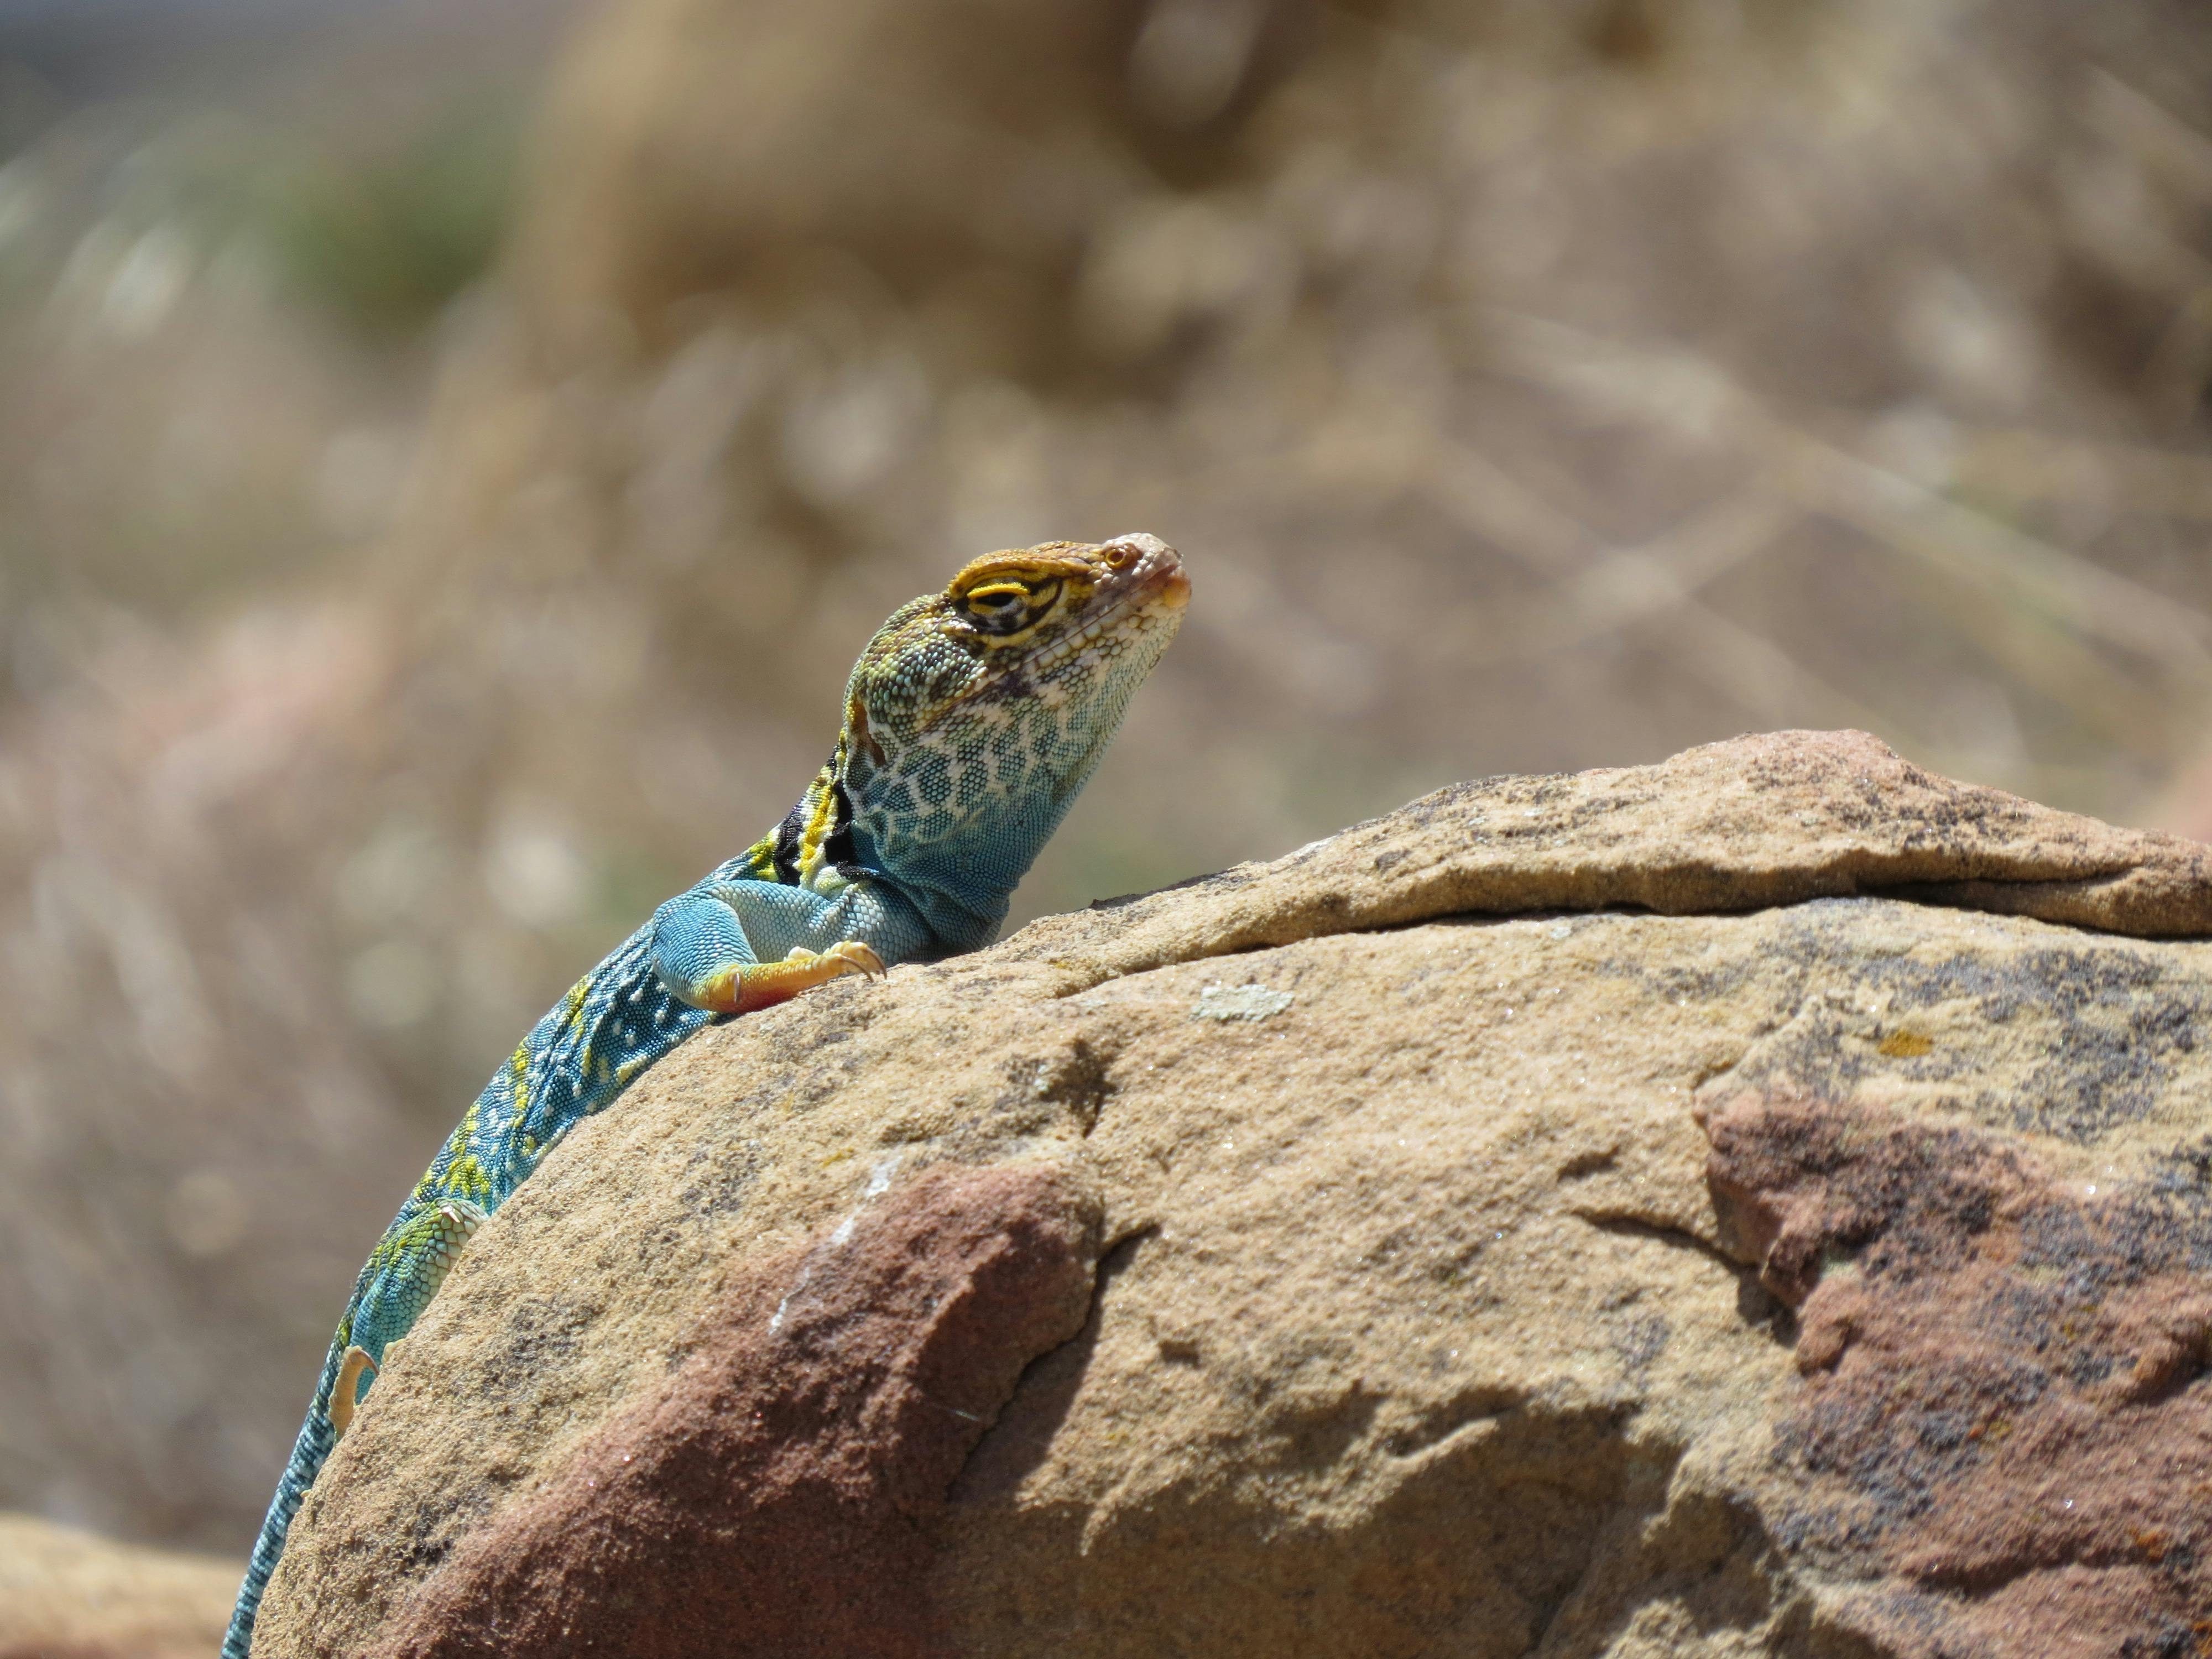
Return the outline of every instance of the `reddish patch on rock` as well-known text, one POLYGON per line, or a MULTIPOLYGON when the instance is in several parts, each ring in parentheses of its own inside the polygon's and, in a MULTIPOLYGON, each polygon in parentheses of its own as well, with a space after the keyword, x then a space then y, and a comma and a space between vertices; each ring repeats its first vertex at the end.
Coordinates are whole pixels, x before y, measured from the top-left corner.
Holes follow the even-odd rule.
POLYGON ((1048 1168, 939 1168, 893 1188, 837 1232, 750 1269, 729 1287, 692 1352, 661 1389, 606 1425, 548 1486, 472 1534, 407 1602, 374 1651, 393 1659, 458 1659, 458 1656, 876 1656, 889 1659, 942 1651, 925 1588, 930 1517, 1030 1359, 1077 1334, 1087 1312, 1097 1252, 1096 1218, 1048 1168))
POLYGON ((1800 1317, 1795 1353, 1805 1383, 1777 1433, 1778 1480, 1759 1498, 1782 1544, 1863 1581, 1858 1615, 1900 1655, 2028 1654, 2056 1659, 2187 1659, 2212 1652, 2212 1188, 2196 1163, 2179 1159, 2161 1178, 2117 1186, 2056 1178, 2024 1149, 1989 1133, 1916 1124, 1868 1108, 1748 1096, 1699 1115, 1712 1146, 1708 1174, 1725 1241, 1800 1317))

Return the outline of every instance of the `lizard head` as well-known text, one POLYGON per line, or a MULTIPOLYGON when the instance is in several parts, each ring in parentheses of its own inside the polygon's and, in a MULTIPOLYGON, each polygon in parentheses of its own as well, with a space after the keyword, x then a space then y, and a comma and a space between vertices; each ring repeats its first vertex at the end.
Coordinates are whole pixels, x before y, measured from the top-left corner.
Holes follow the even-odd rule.
POLYGON ((1097 544, 1057 543, 988 555, 965 566, 942 592, 913 600, 890 617, 863 653, 848 683, 847 720, 831 769, 849 804, 854 860, 891 878, 929 909, 925 895, 994 933, 1011 892, 1091 774, 1134 693, 1176 635, 1190 590, 1177 553, 1155 537, 1133 533, 1097 544))

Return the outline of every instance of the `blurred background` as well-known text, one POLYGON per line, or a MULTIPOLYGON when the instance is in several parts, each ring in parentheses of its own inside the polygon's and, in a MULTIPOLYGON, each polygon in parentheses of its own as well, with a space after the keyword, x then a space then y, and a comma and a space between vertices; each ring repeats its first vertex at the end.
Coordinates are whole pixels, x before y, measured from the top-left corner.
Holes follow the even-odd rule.
POLYGON ((1190 621, 1086 798, 1018 899, 1017 920, 1287 849, 1454 778, 1642 762, 1747 729, 1861 726, 1935 769, 2124 822, 2212 831, 2212 21, 2178 0, 0 0, 0 1507, 231 1554, 247 1547, 357 1262, 461 1108, 544 1005, 655 904, 774 823, 828 750, 850 659, 882 616, 981 550, 1144 528, 1182 548, 1197 585, 1190 621))

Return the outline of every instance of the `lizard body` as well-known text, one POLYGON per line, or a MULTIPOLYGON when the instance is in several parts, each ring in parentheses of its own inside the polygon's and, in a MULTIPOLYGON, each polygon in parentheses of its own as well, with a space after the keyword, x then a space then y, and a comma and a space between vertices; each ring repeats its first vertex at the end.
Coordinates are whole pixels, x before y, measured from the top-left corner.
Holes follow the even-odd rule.
POLYGON ((409 1332, 477 1226, 514 1191, 575 1122, 605 1108, 643 1071, 702 1027, 780 1002, 831 978, 971 951, 990 942, 1006 916, 1012 892, 1085 784, 1133 694, 1173 637, 1189 591, 1177 554, 1154 538, 1134 534, 1096 545, 1055 543, 974 560, 944 590, 901 606, 870 641, 848 679, 845 721, 831 757, 777 829, 656 911, 538 1022, 465 1115, 361 1269, 256 1545, 222 1651, 224 1659, 247 1659, 258 1603, 298 1508, 392 1346, 409 1332))

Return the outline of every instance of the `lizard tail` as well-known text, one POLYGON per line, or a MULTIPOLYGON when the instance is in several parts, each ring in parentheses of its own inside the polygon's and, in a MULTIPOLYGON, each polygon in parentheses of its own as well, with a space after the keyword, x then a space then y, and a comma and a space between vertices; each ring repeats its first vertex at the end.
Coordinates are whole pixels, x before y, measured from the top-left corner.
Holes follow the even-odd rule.
POLYGON ((329 1412, 343 1356, 343 1341, 334 1341, 325 1361, 314 1399, 300 1431, 258 1534, 222 1649, 222 1659, 248 1659, 259 1604, 270 1578, 283 1550, 291 1522, 334 1446, 336 1438, 329 1412))
POLYGON ((379 1367, 368 1347, 354 1345, 356 1336, 383 1354, 404 1336, 438 1289, 459 1254, 485 1218, 486 1210, 466 1200, 450 1198, 429 1209, 410 1200, 358 1273, 346 1310, 326 1355, 316 1391, 258 1534, 222 1650, 222 1659, 247 1659, 262 1596, 284 1550, 292 1521, 354 1414, 356 1397, 365 1373, 373 1376, 379 1367))

